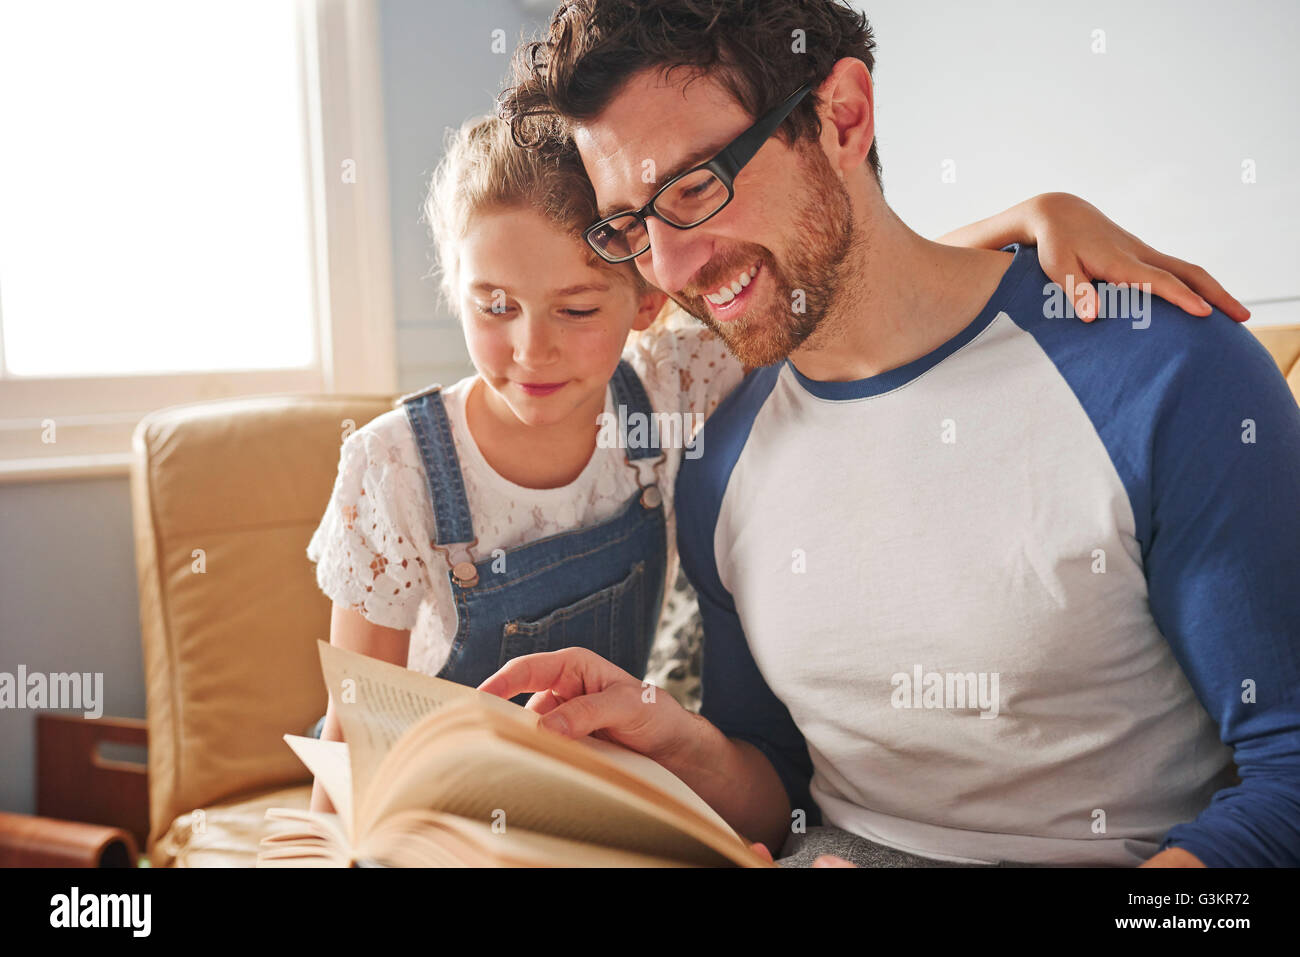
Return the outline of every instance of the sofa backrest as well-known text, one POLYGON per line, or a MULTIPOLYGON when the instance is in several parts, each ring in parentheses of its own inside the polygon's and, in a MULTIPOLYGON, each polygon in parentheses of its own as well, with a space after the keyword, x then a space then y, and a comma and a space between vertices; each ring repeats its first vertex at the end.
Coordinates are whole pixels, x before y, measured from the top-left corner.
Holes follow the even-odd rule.
POLYGON ((1300 403, 1300 324, 1288 325, 1249 327, 1270 352, 1287 379, 1293 394, 1300 403))
POLYGON ((274 395, 203 402, 154 411, 139 422, 132 441, 131 494, 146 683, 150 804, 150 849, 177 815, 241 794, 310 778, 281 735, 303 732, 327 707, 315 641, 329 639, 331 604, 318 587, 305 549, 331 497, 347 422, 355 429, 392 407, 392 397, 344 395, 274 395))

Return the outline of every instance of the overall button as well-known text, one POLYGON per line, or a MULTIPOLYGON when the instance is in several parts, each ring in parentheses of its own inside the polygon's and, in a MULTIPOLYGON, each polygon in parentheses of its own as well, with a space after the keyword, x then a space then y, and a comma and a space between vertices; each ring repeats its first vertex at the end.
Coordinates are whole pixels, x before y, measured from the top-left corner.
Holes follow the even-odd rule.
POLYGON ((477 570, 474 564, 469 562, 459 562, 452 569, 453 576, 461 587, 468 588, 474 587, 478 582, 478 575, 477 570))
POLYGON ((645 509, 653 509, 659 507, 662 503, 663 499, 662 494, 657 486, 649 486, 643 490, 640 498, 640 502, 645 509))

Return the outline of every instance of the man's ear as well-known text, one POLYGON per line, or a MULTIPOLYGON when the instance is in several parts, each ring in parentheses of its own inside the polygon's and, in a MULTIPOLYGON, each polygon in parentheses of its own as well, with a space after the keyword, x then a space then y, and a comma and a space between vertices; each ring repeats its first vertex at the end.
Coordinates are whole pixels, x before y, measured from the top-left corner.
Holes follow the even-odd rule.
POLYGON ((638 310, 632 328, 637 331, 643 331, 650 326, 662 310, 668 299, 667 294, 657 289, 650 289, 640 295, 638 310))

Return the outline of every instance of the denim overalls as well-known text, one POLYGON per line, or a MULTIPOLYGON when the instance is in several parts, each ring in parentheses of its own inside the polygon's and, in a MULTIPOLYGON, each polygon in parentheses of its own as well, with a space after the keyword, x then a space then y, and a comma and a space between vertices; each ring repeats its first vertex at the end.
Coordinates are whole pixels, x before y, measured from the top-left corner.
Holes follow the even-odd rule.
MULTIPOLYGON (((642 448, 627 448, 627 463, 637 474, 639 487, 614 516, 597 525, 556 534, 481 557, 472 553, 477 541, 440 385, 398 398, 393 406, 404 405, 423 463, 436 526, 435 548, 447 558, 450 588, 456 604, 458 628, 446 663, 437 676, 474 687, 516 656, 577 646, 589 648, 639 679, 645 675, 663 594, 666 559, 666 529, 662 495, 655 483, 654 467, 664 458, 655 441, 642 448), (653 456, 646 485, 641 466, 653 456)), ((643 422, 654 422, 647 395, 634 369, 623 359, 611 380, 616 408, 624 406, 628 415, 618 417, 623 430, 641 413, 643 422)), ((523 705, 532 694, 521 694, 513 700, 523 705)), ((625 431, 622 446, 630 445, 625 431)))

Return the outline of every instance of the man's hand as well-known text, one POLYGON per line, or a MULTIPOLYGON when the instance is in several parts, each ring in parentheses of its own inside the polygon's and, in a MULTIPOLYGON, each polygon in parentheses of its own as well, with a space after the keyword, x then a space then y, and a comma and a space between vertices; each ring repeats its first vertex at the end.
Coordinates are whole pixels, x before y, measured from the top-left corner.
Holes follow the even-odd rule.
POLYGON ((677 776, 740 833, 766 839, 771 846, 779 847, 789 826, 791 812, 785 788, 770 760, 751 742, 731 739, 703 716, 687 711, 669 694, 633 676, 588 649, 570 648, 562 650, 521 656, 510 661, 480 685, 478 689, 508 699, 524 692, 534 692, 526 707, 542 716, 538 724, 572 739, 591 735, 618 743, 651 758, 677 776))
MULTIPOLYGON (((827 867, 854 868, 858 866, 834 855, 821 855, 813 862, 812 867, 827 867)), ((770 851, 764 843, 753 843, 750 848, 769 861, 774 860, 770 851)))
POLYGON ((478 689, 507 699, 524 692, 535 692, 525 707, 542 715, 540 726, 573 739, 592 735, 619 743, 664 764, 691 742, 692 716, 669 694, 637 678, 588 649, 578 647, 515 657, 481 684, 478 689))
POLYGON ((1203 868, 1207 866, 1194 855, 1183 849, 1175 846, 1158 853, 1143 863, 1138 867, 1165 868, 1203 868))

